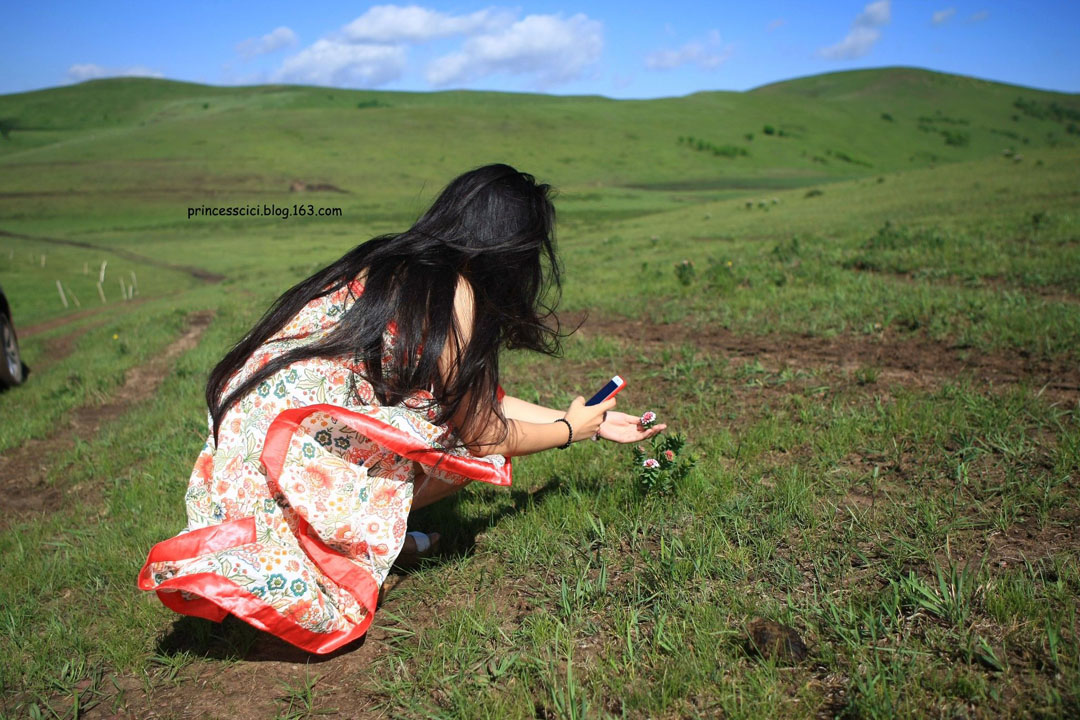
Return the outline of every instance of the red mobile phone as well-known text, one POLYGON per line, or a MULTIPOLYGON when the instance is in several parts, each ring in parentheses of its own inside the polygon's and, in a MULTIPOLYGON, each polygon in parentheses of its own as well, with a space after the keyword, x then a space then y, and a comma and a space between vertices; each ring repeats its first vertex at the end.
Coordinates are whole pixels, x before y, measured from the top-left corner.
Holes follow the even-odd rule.
POLYGON ((626 382, 621 376, 615 375, 604 387, 585 403, 586 406, 596 405, 614 396, 626 386, 626 382))

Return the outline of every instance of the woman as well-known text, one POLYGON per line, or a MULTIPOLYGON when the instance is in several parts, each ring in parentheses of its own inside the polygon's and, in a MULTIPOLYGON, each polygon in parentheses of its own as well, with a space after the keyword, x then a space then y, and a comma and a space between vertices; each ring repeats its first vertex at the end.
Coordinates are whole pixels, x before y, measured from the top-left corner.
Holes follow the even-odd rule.
POLYGON ((633 416, 610 411, 615 399, 589 408, 579 396, 564 413, 504 395, 499 385, 499 351, 504 348, 525 348, 556 355, 560 336, 543 320, 552 313, 543 298, 558 294, 560 273, 553 240, 554 209, 546 186, 506 165, 489 165, 458 176, 408 232, 371 239, 286 292, 214 369, 208 381, 209 437, 197 461, 186 494, 188 529, 153 547, 137 581, 175 611, 219 621, 230 613, 305 650, 325 654, 363 635, 372 620, 381 584, 403 547, 424 535, 405 532, 408 512, 449 495, 473 480, 510 485, 512 458, 595 437, 636 443, 664 428, 641 429, 633 416))

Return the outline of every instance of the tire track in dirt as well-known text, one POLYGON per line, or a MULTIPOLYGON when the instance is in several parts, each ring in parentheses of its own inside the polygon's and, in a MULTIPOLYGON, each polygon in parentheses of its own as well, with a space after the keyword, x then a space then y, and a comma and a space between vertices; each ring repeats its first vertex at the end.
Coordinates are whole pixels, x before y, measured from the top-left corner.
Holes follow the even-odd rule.
MULTIPOLYGON (((95 308, 91 308, 55 318, 31 325, 17 328, 17 334, 20 340, 67 325, 82 319, 100 314, 116 307, 102 306, 95 308)), ((157 296, 157 298, 141 297, 125 302, 122 307, 126 310, 152 299, 157 299, 166 296, 157 296)))
POLYGON ((47 478, 53 466, 53 460, 73 448, 77 440, 88 441, 97 435, 103 425, 123 415, 133 406, 151 397, 167 373, 170 363, 181 354, 195 348, 213 318, 213 312, 205 311, 189 316, 187 329, 159 355, 146 364, 132 368, 127 372, 124 383, 106 404, 95 406, 85 406, 75 409, 67 426, 45 439, 32 439, 0 456, 0 496, 4 499, 0 514, 0 530, 29 515, 49 512, 63 505, 65 488, 47 483, 47 478))
MULTIPOLYGON (((88 324, 69 333, 52 338, 44 341, 40 360, 30 367, 30 372, 37 375, 64 360, 73 352, 78 341, 89 332, 101 328, 104 322, 98 322, 88 324)), ((20 337, 26 337, 21 332, 20 337)))
POLYGON ((174 264, 162 261, 121 248, 116 248, 94 244, 89 242, 39 236, 35 236, 12 232, 0 229, 0 237, 8 237, 95 250, 112 254, 135 262, 185 273, 199 280, 209 283, 219 283, 226 277, 195 266, 174 264))

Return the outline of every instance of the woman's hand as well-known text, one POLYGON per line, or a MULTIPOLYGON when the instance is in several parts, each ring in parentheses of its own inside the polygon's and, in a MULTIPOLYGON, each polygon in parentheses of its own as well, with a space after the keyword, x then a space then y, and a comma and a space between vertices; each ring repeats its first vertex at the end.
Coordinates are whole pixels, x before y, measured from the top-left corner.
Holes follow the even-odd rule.
POLYGON ((599 436, 607 440, 619 443, 637 443, 652 437, 665 429, 667 424, 658 424, 646 430, 641 428, 639 416, 634 416, 619 412, 608 412, 606 418, 599 428, 599 436))
POLYGON ((596 405, 586 406, 584 397, 578 396, 572 403, 565 416, 566 421, 573 427, 573 441, 577 442, 593 437, 603 422, 605 414, 616 405, 616 399, 612 398, 596 405))

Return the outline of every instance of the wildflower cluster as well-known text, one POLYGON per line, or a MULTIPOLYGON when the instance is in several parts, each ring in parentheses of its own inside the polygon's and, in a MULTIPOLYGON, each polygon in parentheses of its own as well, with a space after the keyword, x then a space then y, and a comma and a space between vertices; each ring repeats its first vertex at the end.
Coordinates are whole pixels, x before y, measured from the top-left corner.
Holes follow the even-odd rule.
MULTIPOLYGON (((664 495, 673 491, 677 483, 685 477, 695 465, 696 459, 692 456, 680 457, 685 444, 685 438, 680 434, 656 436, 651 443, 651 449, 641 445, 635 447, 633 455, 638 488, 643 493, 664 495)), ((655 414, 651 420, 655 421, 655 414)))
POLYGON ((683 260, 675 265, 675 273, 678 280, 683 286, 689 286, 693 281, 696 274, 696 270, 692 261, 688 260, 683 260))

